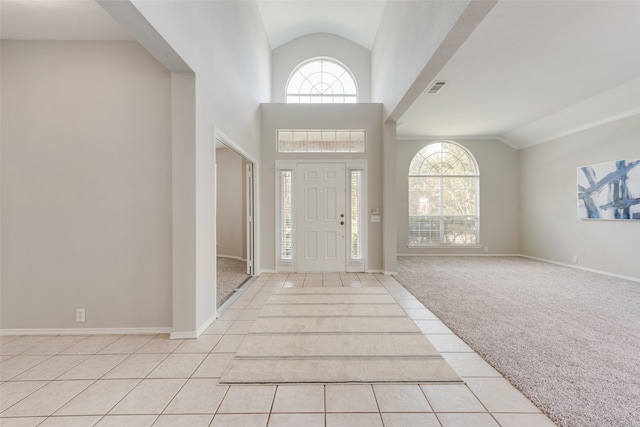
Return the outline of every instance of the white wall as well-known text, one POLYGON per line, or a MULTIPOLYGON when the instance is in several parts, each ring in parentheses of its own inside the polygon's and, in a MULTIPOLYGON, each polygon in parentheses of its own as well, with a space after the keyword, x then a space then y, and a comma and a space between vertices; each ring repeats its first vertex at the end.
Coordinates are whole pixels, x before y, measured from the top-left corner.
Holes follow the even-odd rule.
POLYGON ((197 95, 198 119, 203 121, 198 123, 199 136, 211 140, 213 131, 210 125, 215 125, 255 158, 259 158, 260 150, 259 136, 260 132, 259 103, 270 101, 271 67, 271 51, 257 5, 254 1, 156 1, 134 0, 133 4, 197 75, 197 95))
POLYGON ((217 241, 217 255, 241 259, 246 259, 246 224, 245 201, 246 194, 245 189, 245 163, 241 157, 228 148, 218 148, 216 152, 217 178, 217 205, 216 209, 217 241))
POLYGON ((393 111, 440 45, 470 2, 466 1, 388 1, 385 8, 372 51, 372 102, 383 102, 387 113, 393 111))
MULTIPOLYGON (((272 99, 274 103, 283 103, 286 84, 291 73, 300 63, 311 58, 326 56, 334 58, 345 64, 357 79, 360 105, 306 105, 262 104, 262 151, 260 175, 261 196, 260 201, 260 221, 263 227, 260 246, 261 261, 259 269, 263 271, 275 270, 275 159, 309 158, 342 161, 346 159, 368 159, 368 206, 382 208, 382 112, 380 104, 367 104, 371 97, 371 52, 352 41, 330 34, 311 34, 291 41, 274 50, 272 58, 272 99), (367 153, 361 154, 338 155, 316 154, 308 155, 276 154, 275 135, 277 128, 302 129, 367 129, 367 153)), ((384 211, 381 223, 368 223, 369 232, 368 251, 368 270, 383 271, 383 256, 382 227, 386 225, 384 211)))
MULTIPOLYGON (((261 193, 259 201, 260 207, 260 218, 263 228, 260 245, 261 257, 260 271, 275 271, 275 250, 276 246, 275 235, 275 163, 276 159, 333 160, 339 162, 348 159, 366 159, 368 168, 368 208, 382 207, 382 104, 334 104, 330 105, 308 104, 262 104, 262 131, 263 145, 260 177, 261 193), (367 133, 367 153, 332 154, 320 153, 307 154, 297 153, 276 153, 276 132, 278 128, 287 129, 365 129, 367 133)), ((368 221, 368 270, 382 271, 382 223, 372 223, 368 221)), ((384 211, 381 219, 385 221, 384 211)))
POLYGON ((1 325, 2 329, 87 328, 171 328, 171 274, 171 78, 169 72, 135 42, 33 42, 3 41, 1 46, 2 142, 2 306, 1 325), (75 323, 75 308, 86 308, 86 324, 75 323))
POLYGON ((174 277, 174 301, 186 294, 186 300, 174 305, 174 332, 176 337, 192 336, 194 332, 200 332, 214 319, 216 311, 214 261, 216 256, 215 203, 214 197, 216 185, 213 166, 215 162, 214 128, 218 128, 254 159, 260 159, 260 103, 270 100, 271 52, 256 2, 206 2, 202 1, 152 2, 135 0, 131 2, 162 38, 188 65, 195 74, 195 141, 174 141, 174 144, 193 144, 193 166, 188 169, 196 173, 190 188, 183 188, 182 192, 191 196, 184 208, 174 205, 174 209, 185 210, 179 213, 183 219, 178 225, 185 228, 185 233, 180 232, 180 237, 188 234, 195 252, 193 257, 185 257, 173 266, 185 272, 179 277, 174 277))
POLYGON ((478 254, 518 254, 520 246, 519 233, 519 167, 518 152, 498 140, 458 140, 454 141, 468 149, 476 160, 480 173, 480 195, 479 199, 480 213, 480 248, 408 248, 408 172, 410 163, 417 152, 435 140, 421 140, 419 141, 398 141, 397 146, 397 248, 398 254, 457 254, 461 255, 478 254), (488 252, 484 252, 484 246, 488 246, 488 252))
POLYGON ((294 69, 303 62, 315 57, 331 57, 343 63, 353 74, 356 80, 358 88, 359 102, 364 103, 371 103, 371 55, 370 51, 347 39, 331 34, 317 33, 297 38, 273 50, 272 59, 272 102, 277 103, 286 102, 285 95, 288 79, 294 69))
POLYGON ((577 266, 640 279, 640 264, 637 259, 640 239, 640 221, 601 221, 577 219, 577 168, 586 165, 624 159, 640 158, 640 114, 519 151, 520 156, 521 248, 522 254, 557 262, 571 264, 573 255, 579 256, 577 266))
MULTIPOLYGON (((156 287, 169 286, 166 293, 160 291, 149 297, 147 282, 138 280, 128 289, 124 309, 136 304, 136 313, 133 317, 118 315, 118 302, 110 304, 110 316, 118 317, 115 321, 100 319, 100 327, 134 327, 151 325, 171 328, 176 337, 192 337, 201 332, 215 317, 215 190, 213 132, 218 127, 254 159, 260 159, 260 103, 270 100, 271 52, 256 2, 205 2, 197 1, 163 2, 130 1, 100 3, 148 50, 141 53, 146 57, 152 52, 167 69, 163 68, 168 105, 145 93, 147 87, 158 82, 148 73, 134 89, 128 88, 128 98, 109 99, 89 98, 83 107, 88 116, 81 122, 90 133, 100 134, 103 120, 111 120, 110 132, 124 128, 117 125, 119 119, 142 124, 147 122, 144 105, 155 102, 158 108, 166 108, 167 116, 153 118, 153 142, 169 141, 166 161, 169 166, 167 176, 168 206, 153 211, 157 215, 167 215, 163 228, 147 218, 143 228, 156 226, 152 235, 156 239, 167 238, 169 252, 152 260, 144 256, 141 267, 149 275, 139 279, 149 280, 156 287), (90 114, 94 106, 100 113, 107 108, 108 114, 90 114), (138 292, 144 295, 144 302, 138 298, 138 292), (164 298, 161 305, 155 301, 164 298)), ((121 94, 116 72, 105 84, 100 80, 96 86, 84 72, 66 96, 78 101, 99 88, 113 88, 114 97, 121 94)), ((3 305, 24 297, 31 305, 39 292, 28 290, 17 295, 6 293, 3 283, 3 305)), ((97 276, 100 283, 108 281, 107 289, 114 286, 112 276, 101 277, 104 269, 87 265, 86 275, 97 276)), ((25 316, 3 327, 33 327, 42 316, 25 316)), ((99 49, 86 62, 103 66, 107 58, 99 49)), ((129 159, 116 153, 101 160, 109 165, 129 159)), ((6 104, 4 67, 15 66, 6 58, 3 47, 3 108, 6 104)), ((47 245, 56 246, 64 236, 39 236, 47 245)), ((64 291, 69 286, 62 282, 62 298, 75 308, 78 303, 64 291)), ((3 109, 3 138, 6 133, 4 123, 13 120, 12 111, 3 109)), ((151 186, 140 196, 144 202, 160 189, 151 186)), ((126 127, 132 138, 147 138, 143 131, 126 127)), ((144 147, 145 160, 158 167, 159 161, 144 147)), ((76 327, 71 313, 70 322, 51 323, 50 326, 76 327)), ((47 72, 47 67, 30 67, 27 75, 47 72)), ((43 56, 53 61, 59 53, 44 48, 43 56)), ((130 227, 129 221, 139 217, 135 208, 129 217, 122 219, 130 227)), ((5 241, 2 248, 10 252, 14 242, 5 241)), ((134 179, 144 179, 145 170, 134 173, 134 179)), ((150 238, 156 251, 163 251, 163 246, 150 238)), ((93 312, 87 307, 87 327, 99 324, 88 324, 93 312)), ((121 63, 130 58, 132 66, 140 62, 123 55, 121 63)), ((12 160, 8 154, 2 157, 3 166, 12 160)), ((102 78, 104 73, 88 68, 97 77, 102 78)), ((84 170, 76 175, 79 182, 85 178, 84 170)), ((42 113, 40 118, 46 124, 50 115, 42 113)), ((57 294, 58 283, 47 292, 57 294)), ((2 270, 3 279, 14 273, 2 270)), ((12 219, 9 211, 5 220, 3 215, 3 224, 12 219)), ((3 211, 6 185, 3 178, 3 211)), ((85 64, 71 71, 88 69, 85 64)), ((38 123, 30 119, 29 126, 34 127, 38 123)), ((133 160, 143 155, 136 151, 133 160)), ((128 169, 128 164, 113 169, 128 169)), ((113 302, 111 297, 102 299, 106 302, 113 302)), ((3 319, 10 314, 3 309, 3 319)), ((68 114, 63 110, 53 114, 68 114)), ((87 176, 92 172, 89 163, 87 176)), ((128 273, 125 268, 117 273, 128 273)))

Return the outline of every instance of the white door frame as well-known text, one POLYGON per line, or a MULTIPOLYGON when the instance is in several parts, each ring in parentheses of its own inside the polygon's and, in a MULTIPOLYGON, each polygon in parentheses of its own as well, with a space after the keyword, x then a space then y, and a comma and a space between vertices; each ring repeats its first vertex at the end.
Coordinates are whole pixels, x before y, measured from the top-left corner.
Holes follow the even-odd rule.
MULTIPOLYGON (((251 157, 243 148, 238 145, 217 128, 214 128, 214 153, 215 151, 215 145, 221 143, 244 159, 247 163, 247 167, 245 170, 246 178, 247 214, 245 219, 247 224, 247 239, 246 243, 247 247, 247 274, 256 275, 256 266, 259 265, 257 251, 259 235, 258 219, 258 207, 257 203, 259 192, 259 184, 255 177, 258 176, 258 162, 251 157)), ((216 240, 214 235, 214 249, 216 240)), ((216 189, 218 184, 216 181, 216 189)))
POLYGON ((255 235, 254 220, 255 216, 254 193, 254 164, 247 161, 245 170, 246 184, 246 232, 247 272, 248 275, 253 276, 255 272, 255 235))
MULTIPOLYGON (((348 195, 351 171, 362 171, 361 184, 360 212, 361 234, 360 239, 362 256, 358 259, 351 259, 350 241, 351 219, 350 204, 347 200, 346 207, 348 212, 345 216, 347 220, 346 228, 348 232, 345 241, 346 272, 366 272, 368 264, 368 252, 367 248, 368 236, 368 225, 367 160, 353 160, 337 159, 333 160, 296 159, 292 160, 275 160, 275 167, 275 234, 275 266, 277 272, 297 272, 295 240, 297 232, 294 219, 293 224, 293 255, 291 259, 283 259, 281 255, 280 193, 280 175, 282 171, 290 171, 293 176, 291 180, 295 183, 297 164, 344 164, 346 172, 345 177, 345 184, 348 195)), ((292 204, 295 208, 295 200, 292 204)))

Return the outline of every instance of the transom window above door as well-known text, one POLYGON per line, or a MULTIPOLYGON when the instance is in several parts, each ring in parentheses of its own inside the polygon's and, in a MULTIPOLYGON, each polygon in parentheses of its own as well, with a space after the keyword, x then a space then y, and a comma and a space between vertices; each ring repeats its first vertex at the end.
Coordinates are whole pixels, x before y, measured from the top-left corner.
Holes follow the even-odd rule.
POLYGON ((364 153, 366 149, 366 131, 361 129, 277 129, 277 151, 281 153, 364 153))
POLYGON ((326 58, 316 58, 303 63, 296 68, 291 74, 287 85, 286 96, 287 103, 357 103, 357 86, 354 77, 346 67, 334 59, 326 58))

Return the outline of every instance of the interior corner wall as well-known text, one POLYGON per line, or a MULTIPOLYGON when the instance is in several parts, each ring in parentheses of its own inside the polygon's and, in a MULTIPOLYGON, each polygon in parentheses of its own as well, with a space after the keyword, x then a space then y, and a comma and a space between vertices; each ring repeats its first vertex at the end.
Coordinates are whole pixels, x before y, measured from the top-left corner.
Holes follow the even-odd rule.
POLYGON ((245 259, 244 251, 245 247, 245 233, 246 221, 244 209, 245 190, 244 183, 244 163, 241 157, 228 148, 218 148, 216 152, 217 192, 216 217, 217 255, 241 259, 245 259))
POLYGON ((79 42, 3 41, 1 46, 2 158, 2 217, 1 228, 2 250, 1 326, 3 330, 151 328, 170 329, 172 324, 171 74, 136 42, 79 42), (75 308, 86 308, 86 323, 75 323, 75 308))
POLYGON ((560 263, 571 264, 573 255, 578 257, 577 266, 623 276, 640 279, 640 264, 638 260, 638 247, 640 240, 640 221, 602 220, 578 220, 577 215, 577 169, 583 166, 616 160, 640 158, 640 115, 635 115, 552 141, 520 150, 521 212, 521 253, 525 255, 560 263))
MULTIPOLYGON (((276 222, 275 165, 276 160, 301 160, 309 162, 313 160, 343 162, 347 160, 367 160, 367 203, 369 209, 382 207, 382 129, 381 122, 382 104, 262 104, 262 125, 263 153, 259 177, 261 192, 259 200, 260 210, 260 221, 264 230, 260 242, 261 257, 259 271, 276 271, 276 246, 275 226, 276 222), (367 134, 366 153, 277 153, 276 148, 276 129, 365 129, 367 134)), ((368 220, 367 267, 368 271, 383 271, 382 247, 382 223, 374 223, 368 220)), ((381 220, 385 221, 384 212, 381 220)))
POLYGON ((397 252, 402 255, 484 255, 499 254, 514 255, 519 254, 520 243, 519 222, 519 168, 518 151, 497 140, 452 140, 467 149, 475 157, 480 173, 480 194, 479 198, 480 216, 480 247, 466 248, 449 248, 445 247, 417 248, 408 246, 408 174, 410 162, 418 151, 436 140, 400 140, 397 144, 397 203, 398 207, 397 222, 397 252), (489 252, 484 252, 486 246, 489 252))
POLYGON ((341 62, 352 72, 357 83, 358 91, 358 103, 371 103, 371 51, 345 38, 330 34, 316 33, 297 38, 273 50, 272 59, 271 103, 282 103, 286 102, 285 96, 287 83, 292 72, 303 62, 312 58, 323 57, 333 58, 341 62))

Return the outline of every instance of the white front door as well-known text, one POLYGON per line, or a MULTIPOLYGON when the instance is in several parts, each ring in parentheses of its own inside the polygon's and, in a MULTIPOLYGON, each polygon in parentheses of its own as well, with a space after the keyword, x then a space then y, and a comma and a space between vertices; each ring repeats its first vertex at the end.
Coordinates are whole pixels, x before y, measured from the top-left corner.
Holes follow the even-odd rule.
POLYGON ((346 269, 345 246, 346 224, 345 205, 346 201, 345 182, 345 164, 298 164, 296 169, 295 200, 297 214, 296 219, 297 238, 296 245, 296 254, 297 272, 342 272, 346 269))

